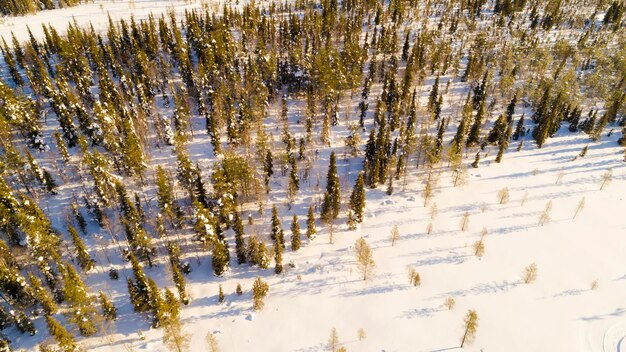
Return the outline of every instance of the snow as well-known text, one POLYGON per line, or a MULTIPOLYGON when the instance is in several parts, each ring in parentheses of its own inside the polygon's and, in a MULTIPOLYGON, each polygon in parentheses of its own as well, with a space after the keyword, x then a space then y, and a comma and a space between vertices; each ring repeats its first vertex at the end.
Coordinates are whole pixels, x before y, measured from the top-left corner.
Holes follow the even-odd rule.
MULTIPOLYGON (((624 269, 626 219, 623 215, 626 184, 625 166, 614 136, 591 145, 586 157, 571 161, 588 141, 584 135, 562 132, 541 149, 530 146, 520 152, 511 147, 501 164, 482 162, 480 169, 472 169, 467 185, 454 188, 448 172, 441 176, 434 200, 425 208, 421 199, 422 181, 410 175, 406 189, 387 197, 383 188, 367 191, 367 213, 371 213, 357 231, 337 231, 334 244, 328 244, 328 234, 322 228, 316 239, 296 253, 285 251, 285 261, 294 261, 295 267, 276 277, 271 268, 260 273, 271 286, 264 311, 252 313, 250 290, 255 275, 247 267, 234 265, 225 278, 207 280, 208 267, 194 268, 188 286, 192 302, 182 310, 184 330, 191 334, 191 351, 204 351, 204 336, 211 330, 224 351, 323 351, 331 329, 337 328, 341 344, 351 351, 437 351, 457 349, 463 332, 463 318, 468 309, 475 309, 480 317, 476 341, 464 350, 471 351, 624 351, 626 309, 623 298, 626 294, 626 273, 624 269), (373 280, 363 281, 356 269, 352 245, 360 235, 372 246, 377 267, 373 280), (530 284, 521 283, 522 269, 534 262, 538 267, 538 280, 530 284), (481 260, 473 256, 472 244, 479 239, 483 227, 489 232, 484 239, 486 251, 481 260), (417 268, 422 280, 421 287, 410 287, 407 276, 408 266, 417 268), (553 203, 550 223, 538 227, 538 217, 550 199, 553 203), (609 168, 613 169, 613 182, 600 192, 599 178, 609 168), (436 202, 438 210, 431 235, 426 234, 431 205, 436 202), (508 187, 512 199, 506 204, 499 204, 495 196, 502 187, 508 187), (400 228, 401 238, 393 248, 388 238, 394 223, 400 228), (217 283, 223 286, 229 305, 217 305, 217 283), (470 215, 469 231, 460 232, 459 221, 466 210, 470 215), (581 197, 585 197, 585 208, 576 219, 572 218, 581 197), (447 297, 456 299, 456 307, 450 311, 442 305, 447 297), (366 331, 367 339, 359 341, 356 334, 360 327, 366 331), (238 296, 234 293, 237 282, 242 284, 244 295, 238 296), (598 280, 598 289, 590 289, 593 280, 598 280), (521 206, 526 191, 528 200, 521 206), (561 171, 565 175, 556 183, 561 171)), ((146 335, 153 349, 160 341, 160 330, 149 330, 146 335)), ((118 347, 93 343, 92 351, 116 351, 118 347)))
MULTIPOLYGON (((331 329, 337 327, 340 343, 350 351, 457 351, 463 331, 463 319, 468 309, 476 309, 480 321, 475 342, 464 349, 470 351, 575 351, 604 352, 626 351, 626 202, 626 165, 623 161, 623 149, 616 144, 619 132, 590 145, 587 156, 575 158, 590 139, 582 133, 571 134, 565 127, 540 150, 529 138, 521 152, 516 152, 517 143, 512 142, 501 164, 494 163, 495 149, 482 159, 478 169, 469 169, 468 184, 453 188, 449 171, 442 171, 433 200, 424 208, 422 171, 412 166, 405 187, 398 181, 392 196, 385 195, 385 186, 368 190, 364 221, 356 231, 347 231, 343 211, 331 245, 327 230, 318 226, 318 235, 293 254, 288 246, 284 254, 285 273, 276 277, 272 268, 265 270, 236 264, 231 240, 231 267, 221 279, 212 276, 208 252, 193 253, 182 259, 194 269, 186 279, 191 302, 181 310, 184 332, 191 336, 191 351, 205 351, 205 336, 212 331, 224 351, 323 351, 331 329), (373 279, 363 282, 355 266, 354 241, 362 236, 372 248, 377 266, 373 279), (263 311, 252 312, 251 286, 258 275, 271 285, 263 311), (539 275, 535 283, 521 284, 522 269, 536 262, 539 275), (489 232, 484 238, 485 254, 480 260, 473 255, 472 244, 480 238, 483 227, 489 232), (538 227, 538 218, 549 200, 553 202, 550 223, 538 227), (407 268, 414 267, 421 276, 421 287, 410 286, 407 268), (613 181, 601 192, 599 179, 609 169, 613 169, 613 181), (506 204, 497 204, 497 192, 507 186, 511 200, 506 204), (388 238, 394 224, 399 227, 401 238, 393 248, 388 238), (459 223, 464 212, 470 213, 469 231, 460 231, 459 223), (218 284, 222 284, 228 304, 217 304, 218 284), (449 311, 442 303, 449 297, 456 299, 456 307, 449 311), (585 196, 585 209, 573 220, 576 207, 585 196), (357 329, 364 328, 368 338, 359 342, 357 329), (438 215, 431 220, 430 208, 436 202, 438 215), (245 294, 236 296, 235 287, 240 282, 245 294), (425 233, 430 222, 434 225, 432 234, 425 233), (590 289, 594 279, 599 283, 597 289, 590 289)), ((132 311, 126 291, 125 276, 132 275, 127 263, 115 258, 108 268, 120 269, 120 280, 110 281, 106 270, 90 273, 87 280, 94 294, 98 288, 111 295, 119 309, 119 319, 111 328, 110 334, 79 340, 84 349, 96 352, 132 351, 163 351, 162 330, 149 329, 150 322, 132 311)), ((7 38, 13 30, 20 39, 27 39, 26 24, 38 38, 42 36, 41 24, 49 22, 59 30, 74 20, 81 26, 91 23, 100 31, 108 23, 107 12, 114 20, 132 15, 137 19, 166 12, 174 5, 177 13, 202 6, 198 1, 173 1, 135 0, 133 8, 129 2, 96 0, 94 4, 2 20, 0 33, 7 38)), ((295 205, 288 209, 283 198, 270 193, 270 201, 279 205, 283 228, 288 239, 292 213, 297 213, 303 226, 308 206, 320 199, 315 180, 325 174, 331 149, 321 149, 311 178, 300 182, 303 188, 295 205)), ((195 121, 195 139, 189 144, 189 152, 205 171, 214 160, 201 122, 195 121)), ((361 164, 362 158, 338 159, 344 204, 361 164)), ((99 230, 90 240, 99 263, 106 266, 104 257, 118 250, 109 239, 123 236, 99 230)), ((37 319, 38 340, 10 331, 15 347, 35 352, 37 342, 45 338, 46 325, 37 319)), ((255 225, 246 225, 246 234, 267 235, 268 223, 259 218, 253 205, 243 210, 255 217, 255 225)), ((161 287, 172 286, 164 262, 158 262, 156 268, 144 269, 161 287)), ((174 165, 170 148, 151 151, 153 164, 174 165)), ((348 133, 342 118, 339 127, 333 127, 333 145, 341 156, 341 141, 348 133)), ((62 214, 62 202, 68 200, 73 189, 60 189, 61 202, 50 204, 49 214, 62 214)), ((290 118, 297 119, 297 106, 290 106, 290 118)), ((466 93, 460 90, 456 101, 461 101, 466 93)), ((473 153, 463 161, 471 163, 473 153)))
POLYGON ((171 10, 178 16, 182 16, 186 10, 201 9, 205 6, 214 11, 220 8, 224 1, 180 0, 94 0, 89 3, 74 7, 37 12, 26 16, 0 17, 0 33, 11 46, 11 31, 21 40, 28 40, 28 27, 36 38, 41 40, 44 36, 42 25, 51 25, 61 34, 65 32, 69 23, 76 24, 81 28, 92 26, 97 30, 102 30, 106 28, 110 17, 114 22, 123 19, 129 19, 132 15, 136 20, 145 19, 151 14, 158 18, 162 14, 167 15, 171 10))

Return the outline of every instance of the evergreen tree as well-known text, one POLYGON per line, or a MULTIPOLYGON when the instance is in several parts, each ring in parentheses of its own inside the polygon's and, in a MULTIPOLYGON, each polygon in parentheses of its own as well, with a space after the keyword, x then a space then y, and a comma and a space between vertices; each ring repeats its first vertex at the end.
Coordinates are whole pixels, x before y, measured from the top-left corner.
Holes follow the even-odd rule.
POLYGON ((265 282, 259 277, 254 281, 252 290, 253 296, 253 309, 256 311, 262 310, 264 306, 264 300, 267 295, 269 291, 269 285, 265 282))
POLYGON ((46 315, 50 315, 55 313, 57 309, 57 306, 53 299, 50 295, 45 289, 40 279, 35 276, 30 272, 28 274, 30 284, 37 300, 41 305, 46 315))
POLYGON ((427 106, 427 110, 432 113, 434 113, 436 108, 438 97, 439 99, 439 76, 437 76, 434 83, 430 93, 428 102, 427 106))
POLYGON ((234 211, 234 216, 233 229, 235 233, 235 242, 237 258, 238 264, 242 264, 246 262, 246 253, 244 237, 244 228, 240 214, 238 211, 234 211))
POLYGON ((481 126, 482 126, 484 116, 485 104, 486 97, 483 97, 480 101, 478 107, 477 113, 475 117, 474 122, 471 127, 466 143, 466 146, 470 147, 478 144, 480 137, 481 126))
POLYGON ((275 274, 280 274, 283 272, 282 255, 283 248, 284 244, 280 241, 282 236, 275 236, 274 243, 274 253, 275 269, 274 267, 275 274))
POLYGON ((99 291, 98 295, 102 311, 102 314, 106 320, 113 321, 117 320, 117 309, 114 304, 110 301, 103 291, 99 291))
POLYGON ((301 246, 300 233, 300 228, 299 221, 297 215, 294 214, 291 226, 291 231, 292 235, 291 240, 291 246, 293 251, 297 251, 299 250, 301 246))
POLYGON ((284 235, 278 214, 276 206, 273 206, 272 210, 271 227, 272 225, 270 237, 272 240, 276 242, 278 237, 278 243, 280 243, 283 249, 285 245, 284 240, 284 235))
POLYGON ((291 153, 288 157, 291 167, 290 176, 289 174, 288 197, 291 203, 293 202, 298 191, 300 186, 299 181, 297 165, 295 156, 291 153))
POLYGON ((222 239, 216 238, 214 241, 213 248, 212 263, 213 271, 216 276, 221 276, 224 272, 229 263, 229 259, 228 248, 226 244, 222 239))
POLYGON ((335 152, 332 152, 330 158, 330 163, 327 176, 326 193, 325 191, 322 205, 321 216, 324 221, 330 222, 338 216, 341 204, 341 200, 339 180, 337 173, 336 160, 335 152))
POLYGON ((79 349, 77 344, 74 338, 56 319, 49 315, 46 315, 45 318, 50 334, 57 342, 63 351, 69 352, 78 351, 79 349))
POLYGON ((307 239, 311 240, 316 234, 317 232, 315 224, 315 219, 314 212, 312 204, 309 208, 307 218, 307 228, 306 233, 307 239))
POLYGON ((93 262, 82 240, 79 236, 75 228, 70 224, 68 224, 68 231, 72 239, 73 244, 75 248, 75 252, 76 258, 81 269, 85 271, 89 271, 93 266, 93 262))

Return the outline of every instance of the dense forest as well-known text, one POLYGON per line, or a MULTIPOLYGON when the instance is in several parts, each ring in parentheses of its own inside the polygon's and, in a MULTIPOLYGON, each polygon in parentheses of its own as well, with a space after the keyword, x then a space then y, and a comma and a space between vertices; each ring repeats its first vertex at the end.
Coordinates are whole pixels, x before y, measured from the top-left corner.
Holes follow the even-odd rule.
POLYGON ((63 8, 75 6, 86 1, 76 0, 42 0, 38 1, 32 0, 7 0, 0 3, 0 13, 5 16, 12 16, 23 15, 43 10, 50 10, 58 8, 63 8))
MULTIPOLYGON (((114 22, 101 32, 69 24, 66 34, 44 25, 45 38, 24 41, 4 32, 1 47, 4 60, 0 91, 0 328, 16 327, 23 334, 40 335, 33 322, 44 321, 53 340, 41 340, 40 351, 79 351, 81 337, 101 334, 107 322, 116 321, 117 305, 130 301, 135 312, 164 331, 164 339, 173 352, 185 350, 185 338, 180 328, 180 310, 191 301, 186 292, 186 275, 205 266, 217 276, 241 266, 282 274, 286 249, 296 252, 317 234, 331 237, 338 226, 354 229, 362 222, 367 189, 383 187, 389 195, 406 183, 409 172, 417 170, 424 183, 424 204, 428 203, 440 172, 451 172, 455 186, 463 184, 469 167, 479 167, 486 147, 497 149, 496 163, 506 163, 507 156, 533 144, 540 149, 557 133, 588 134, 590 144, 599 142, 608 133, 626 133, 626 34, 624 1, 496 0, 394 0, 298 1, 261 7, 252 2, 235 9, 226 3, 218 13, 202 10, 114 22), (89 287, 89 277, 103 274, 112 281, 123 280, 124 293, 89 287), (161 288, 149 273, 152 267, 167 268, 170 285, 161 288), (347 178, 339 165, 354 160, 362 172, 347 178), (313 197, 301 198, 303 189, 313 191, 313 197), (320 149, 333 151, 327 159, 321 157, 320 149)), ((69 1, 13 1, 0 3, 2 14, 13 15, 76 4, 69 1)), ((259 279, 254 288, 254 308, 260 308, 269 288, 259 279)), ((0 350, 11 351, 10 337, 2 336, 0 350)), ((626 136, 619 141, 626 149, 626 136)))

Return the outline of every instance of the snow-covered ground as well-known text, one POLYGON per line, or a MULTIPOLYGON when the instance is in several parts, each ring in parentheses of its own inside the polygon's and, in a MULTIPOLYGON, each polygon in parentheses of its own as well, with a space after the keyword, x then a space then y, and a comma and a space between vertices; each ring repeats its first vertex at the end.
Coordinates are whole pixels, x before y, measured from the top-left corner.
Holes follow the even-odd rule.
MULTIPOLYGON (((137 20, 147 18, 151 13, 156 17, 174 11, 179 17, 187 10, 206 8, 217 12, 224 2, 220 0, 94 0, 92 2, 74 7, 45 11, 41 11, 31 15, 10 17, 0 17, 0 34, 10 43, 11 31, 19 38, 28 38, 28 27, 37 39, 42 39, 44 35, 42 24, 51 25, 61 33, 65 32, 69 23, 76 23, 81 28, 92 25, 97 31, 107 27, 109 15, 114 22, 123 19, 127 19, 133 16, 137 20)), ((233 1, 232 6, 236 6, 233 1)))
MULTIPOLYGON (((344 211, 332 245, 326 230, 320 226, 318 237, 294 254, 287 245, 284 275, 234 264, 224 277, 217 278, 211 273, 209 253, 200 254, 200 266, 194 256, 188 258, 194 270, 187 279, 191 303, 182 309, 184 329, 191 337, 191 351, 205 351, 205 335, 213 332, 223 351, 325 351, 330 330, 337 327, 340 343, 350 351, 450 351, 458 349, 463 332, 463 319, 468 309, 476 309, 480 321, 475 342, 463 349, 470 351, 578 351, 605 352, 626 351, 626 166, 623 149, 616 144, 619 132, 592 144, 584 133, 571 134, 565 127, 540 150, 529 138, 520 152, 513 141, 500 164, 492 163, 497 150, 492 148, 477 169, 469 168, 468 183, 454 188, 444 161, 434 197, 425 207, 422 195, 424 187, 422 171, 411 168, 405 187, 398 181, 392 196, 385 195, 385 186, 368 191, 364 223, 355 231, 346 231, 344 211), (373 248, 377 268, 372 280, 363 281, 356 267, 353 244, 362 235, 373 248), (271 285, 264 310, 253 314, 250 289, 258 274, 271 285), (532 284, 521 283, 522 270, 532 263, 537 263, 538 279, 532 284), (485 254, 480 260, 473 255, 473 246, 485 228, 485 254), (406 268, 415 267, 422 279, 421 287, 410 286, 406 268), (388 239, 393 225, 398 225, 402 237, 393 247, 388 239), (539 227, 539 217, 551 200, 550 222, 539 227), (506 186, 510 192, 510 202, 499 205, 497 193, 506 186), (600 179, 611 168, 613 177, 604 190, 600 190, 600 179), (468 231, 460 231, 460 221, 464 213, 470 213, 468 231), (218 304, 218 284, 226 291, 226 303, 218 304), (450 311, 442 305, 447 298, 454 298, 457 306, 450 311), (574 220, 574 213, 584 196, 586 206, 574 220), (364 328, 368 338, 359 342, 357 329, 364 328), (585 157, 576 157, 587 143, 590 149, 585 157), (238 282, 244 287, 243 297, 234 293, 238 282), (433 203, 438 207, 437 216, 430 215, 433 203), (427 226, 432 222, 432 233, 427 235, 427 226)), ((137 19, 166 12, 174 4, 177 13, 202 6, 199 1, 133 1, 97 1, 93 4, 2 20, 0 34, 8 39, 11 31, 24 40, 28 24, 37 38, 42 35, 41 23, 50 23, 61 30, 73 19, 81 26, 91 23, 98 29, 105 28, 108 12, 114 20, 134 14, 137 19)), ((118 282, 110 281, 105 271, 91 273, 86 280, 92 288, 106 290, 120 310, 119 321, 109 328, 110 335, 80 340, 86 350, 99 352, 128 351, 163 351, 162 330, 149 329, 150 322, 132 311, 123 277, 132 273, 129 268, 124 269, 118 282)), ((286 238, 290 237, 289 227, 293 212, 299 214, 302 228, 309 203, 319 197, 315 176, 310 178, 293 209, 286 208, 284 198, 269 198, 269 203, 279 204, 286 238)), ((208 137, 202 133, 203 125, 196 123, 197 134, 189 147, 191 155, 205 170, 214 159, 208 151, 208 137)), ((361 158, 339 159, 338 166, 347 181, 343 196, 347 196, 361 164, 361 158)), ((145 271, 163 287, 171 284, 163 263, 145 271)), ((14 346, 34 351, 39 339, 11 333, 14 346)), ((152 163, 169 164, 173 159, 169 149, 151 151, 152 163)), ((268 236, 268 227, 262 221, 246 227, 246 233, 268 236)), ((324 177, 330 150, 321 151, 315 171, 324 177)), ((341 147, 341 134, 333 127, 333 146, 341 147)), ((42 318, 35 322, 41 337, 47 330, 42 318)), ((106 262, 98 248, 96 258, 101 263, 106 262)), ((72 193, 61 189, 61 197, 72 193)))
MULTIPOLYGON (((399 181, 393 196, 387 196, 383 188, 368 190, 364 224, 356 231, 347 231, 343 224, 330 245, 327 230, 321 229, 318 237, 294 254, 288 248, 283 259, 296 265, 278 277, 272 271, 235 265, 222 279, 213 276, 207 254, 201 254, 202 264, 189 257, 194 270, 188 278, 188 289, 193 301, 182 310, 185 331, 191 335, 191 351, 204 351, 206 332, 214 332, 223 351, 324 351, 331 328, 336 327, 342 344, 350 351, 445 351, 458 349, 463 331, 463 319, 468 309, 476 309, 480 320, 475 342, 463 349, 470 351, 624 351, 626 331, 626 243, 623 238, 626 233, 626 165, 623 161, 623 149, 616 145, 617 134, 590 145, 587 156, 574 159, 588 142, 586 135, 569 133, 564 128, 540 150, 529 139, 520 153, 513 142, 501 164, 492 163, 496 151, 492 149, 477 169, 471 169, 467 184, 454 188, 448 171, 440 176, 435 196, 425 208, 422 196, 423 182, 415 173, 407 178, 406 190, 399 181), (353 244, 360 235, 373 247, 377 270, 372 280, 363 281, 356 267, 353 244), (271 286, 264 311, 253 313, 250 292, 252 281, 260 273, 271 286), (538 279, 530 284, 521 283, 522 270, 532 263, 538 264, 538 279), (489 232, 484 238, 485 254, 480 260, 474 256, 472 245, 480 238, 483 227, 489 232), (409 266, 416 268, 422 279, 421 288, 409 285, 407 270, 409 266), (540 215, 552 200, 551 222, 538 227, 540 215), (392 247, 388 238, 394 223, 400 228, 401 239, 392 247), (505 187, 510 190, 510 202, 500 205, 496 194, 505 187), (609 168, 613 171, 612 181, 601 192, 600 180, 609 168), (465 211, 471 215, 468 231, 460 231, 460 222, 465 211), (226 303, 218 304, 218 284, 226 291, 226 303), (456 301, 456 307, 450 311, 442 305, 449 296, 456 301), (586 206, 574 220, 574 214, 583 196, 586 206), (367 338, 360 342, 356 336, 359 328, 366 330, 367 338), (236 283, 243 284, 244 296, 235 295, 236 283), (431 221, 431 208, 436 203, 438 211, 431 221), (430 222, 434 225, 432 234, 426 234, 430 222), (590 288, 595 280, 598 288, 590 288)), ((121 280, 111 288, 122 315, 111 336, 82 340, 88 350, 103 352, 116 351, 166 351, 161 342, 162 330, 149 329, 149 322, 133 312, 121 280), (144 330, 145 340, 136 334, 144 330)), ((339 159, 339 170, 351 170, 351 180, 359 167, 357 161, 339 159)), ((156 267, 145 271, 161 283, 168 280, 163 268, 156 267)), ((282 205, 284 235, 288 238, 291 212, 282 205)), ((246 225, 246 232, 267 235, 267 225, 246 225)), ((303 216, 309 194, 292 210, 303 216)), ((106 279, 98 285, 91 276, 89 282, 100 288, 113 284, 106 279)), ((28 346, 29 337, 23 336, 22 341, 28 346)), ((321 156, 320 165, 328 162, 321 156)))

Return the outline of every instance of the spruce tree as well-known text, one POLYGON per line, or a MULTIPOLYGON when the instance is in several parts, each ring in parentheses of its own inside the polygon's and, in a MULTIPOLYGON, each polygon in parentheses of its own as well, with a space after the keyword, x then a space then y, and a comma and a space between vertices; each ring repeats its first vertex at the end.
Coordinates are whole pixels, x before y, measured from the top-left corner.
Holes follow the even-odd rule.
POLYGON ((324 195, 321 211, 321 216, 324 221, 329 222, 336 218, 338 216, 341 204, 341 200, 339 180, 337 173, 336 160, 335 152, 331 152, 330 161, 327 177, 326 191, 324 195))
POLYGON ((57 342, 63 351, 67 352, 71 352, 78 351, 78 346, 73 336, 54 318, 50 315, 46 315, 45 318, 50 334, 57 342))
POLYGON ((285 245, 284 238, 284 233, 281 225, 276 206, 273 206, 272 211, 271 226, 271 231, 270 238, 274 241, 276 242, 278 237, 278 241, 281 245, 283 249, 285 245))
POLYGON ((283 271, 282 257, 282 253, 284 245, 281 241, 282 236, 275 236, 274 241, 274 253, 275 269, 274 267, 275 274, 281 274, 283 271))
POLYGON ((82 240, 79 236, 75 228, 70 224, 68 224, 68 231, 71 237, 75 248, 75 252, 76 258, 81 269, 85 271, 89 271, 94 265, 92 260, 82 240))
POLYGON ((307 218, 307 228, 306 233, 307 239, 311 240, 316 234, 317 232, 315 224, 315 218, 313 206, 312 204, 309 208, 307 218))
POLYGON ((256 311, 262 310, 264 306, 264 300, 267 295, 269 291, 269 285, 265 282, 259 277, 254 281, 252 290, 253 296, 253 309, 256 311))
POLYGON ((30 272, 28 274, 29 281, 34 293, 37 300, 41 305, 46 315, 50 315, 55 313, 57 309, 57 306, 53 299, 50 295, 45 289, 40 279, 35 276, 30 272))
POLYGON ((244 237, 244 228, 240 213, 236 210, 234 213, 234 218, 233 229, 235 233, 235 242, 237 258, 238 264, 242 264, 246 262, 246 253, 244 237))
POLYGON ((99 291, 98 296, 101 307, 103 317, 107 320, 112 321, 118 320, 117 319, 117 309, 114 304, 110 301, 103 291, 99 291))
POLYGON ((228 248, 226 244, 222 239, 216 238, 213 244, 212 263, 213 271, 216 276, 221 276, 225 271, 228 264, 229 259, 228 248))
POLYGON ((297 251, 299 250, 301 246, 300 233, 300 228, 299 221, 297 215, 294 214, 293 217, 291 227, 291 231, 292 235, 291 240, 291 246, 293 251, 297 251))

